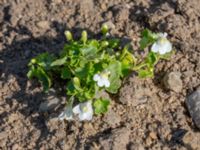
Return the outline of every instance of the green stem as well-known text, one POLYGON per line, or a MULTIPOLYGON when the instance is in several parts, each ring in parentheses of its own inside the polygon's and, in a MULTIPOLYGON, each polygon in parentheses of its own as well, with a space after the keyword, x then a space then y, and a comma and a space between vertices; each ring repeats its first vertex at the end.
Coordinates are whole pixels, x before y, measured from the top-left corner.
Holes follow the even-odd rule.
POLYGON ((69 98, 69 102, 66 103, 66 106, 72 106, 74 102, 74 96, 72 96, 69 98))
POLYGON ((139 64, 132 68, 132 70, 137 71, 146 66, 147 64, 143 62, 144 63, 139 64))

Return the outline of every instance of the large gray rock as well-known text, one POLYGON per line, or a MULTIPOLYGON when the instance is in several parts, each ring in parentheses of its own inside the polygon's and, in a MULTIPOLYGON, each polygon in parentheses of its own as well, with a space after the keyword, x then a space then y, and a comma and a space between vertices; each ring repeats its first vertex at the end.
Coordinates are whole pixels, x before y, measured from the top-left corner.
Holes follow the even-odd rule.
POLYGON ((196 126, 200 129, 200 89, 197 89, 197 90, 192 93, 192 94, 187 97, 186 102, 187 107, 192 118, 196 126))

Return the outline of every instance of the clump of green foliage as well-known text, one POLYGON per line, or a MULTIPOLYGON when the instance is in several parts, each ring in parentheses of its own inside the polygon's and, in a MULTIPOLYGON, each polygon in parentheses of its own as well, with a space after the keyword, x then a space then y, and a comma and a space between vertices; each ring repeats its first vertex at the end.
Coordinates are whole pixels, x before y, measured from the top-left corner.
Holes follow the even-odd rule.
MULTIPOLYGON (((139 77, 143 78, 148 77, 154 77, 154 68, 159 59, 166 58, 170 56, 171 52, 163 55, 150 50, 145 59, 137 58, 135 57, 132 50, 130 50, 128 45, 122 48, 121 48, 120 44, 120 40, 115 38, 110 38, 108 35, 108 27, 105 25, 103 25, 102 30, 102 38, 97 40, 98 39, 87 39, 87 32, 83 30, 82 35, 80 40, 74 40, 71 32, 67 31, 65 33, 68 42, 64 46, 63 50, 61 51, 59 56, 55 56, 54 54, 47 53, 43 53, 32 59, 28 65, 29 67, 28 78, 36 78, 40 81, 43 86, 43 89, 46 93, 52 85, 55 79, 59 78, 62 82, 66 84, 66 94, 69 98, 77 101, 82 102, 92 101, 92 105, 94 109, 95 114, 105 113, 108 109, 109 104, 110 100, 100 97, 100 98, 96 96, 99 91, 104 90, 111 94, 115 94, 121 86, 122 81, 129 73, 133 71, 137 72, 139 77)), ((146 29, 142 34, 142 38, 140 42, 141 49, 146 48, 154 43, 159 40, 159 35, 150 31, 146 29)))

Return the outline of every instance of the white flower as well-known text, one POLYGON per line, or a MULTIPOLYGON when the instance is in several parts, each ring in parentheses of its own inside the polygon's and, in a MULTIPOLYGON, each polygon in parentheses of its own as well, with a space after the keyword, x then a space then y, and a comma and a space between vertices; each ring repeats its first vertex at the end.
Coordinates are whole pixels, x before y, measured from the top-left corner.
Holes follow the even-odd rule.
POLYGON ((172 45, 168 39, 165 37, 167 37, 167 33, 161 33, 159 34, 158 35, 158 40, 152 45, 151 50, 156 53, 158 53, 162 55, 171 51, 172 49, 172 45))
POLYGON ((104 87, 109 87, 110 85, 110 81, 108 79, 108 75, 111 73, 109 72, 104 72, 100 74, 95 74, 93 78, 94 81, 96 81, 98 86, 101 87, 106 86, 104 87))
POLYGON ((91 101, 86 101, 88 102, 81 103, 77 105, 73 108, 73 112, 74 114, 78 114, 80 121, 87 120, 91 120, 93 116, 93 112, 92 103, 91 101))
POLYGON ((73 116, 72 107, 71 105, 68 105, 64 111, 58 116, 59 120, 65 120, 63 119, 68 120, 73 120, 73 116))

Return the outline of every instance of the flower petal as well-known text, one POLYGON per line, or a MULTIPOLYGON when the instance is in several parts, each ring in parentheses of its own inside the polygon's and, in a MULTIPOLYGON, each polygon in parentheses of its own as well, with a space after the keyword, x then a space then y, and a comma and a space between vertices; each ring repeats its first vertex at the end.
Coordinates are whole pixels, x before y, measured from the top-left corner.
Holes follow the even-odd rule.
POLYGON ((171 51, 172 50, 172 46, 170 42, 168 41, 166 41, 162 46, 159 51, 160 54, 162 55, 171 51))
POLYGON ((104 82, 105 87, 109 87, 110 85, 110 81, 107 79, 105 79, 104 82))
POLYGON ((168 34, 165 32, 163 33, 158 33, 158 37, 161 38, 166 38, 168 34))
POLYGON ((165 32, 163 33, 163 37, 165 37, 166 38, 168 34, 165 32))
POLYGON ((91 120, 93 117, 93 113, 87 112, 89 113, 80 113, 79 116, 80 121, 87 120, 91 120))
POLYGON ((172 44, 168 41, 167 41, 165 46, 166 48, 166 52, 170 52, 172 49, 172 44))
POLYGON ((88 102, 81 103, 73 108, 73 112, 77 114, 78 114, 78 116, 80 120, 80 121, 87 120, 91 120, 93 115, 93 114, 92 102, 90 101, 86 101, 88 102))
POLYGON ((80 106, 80 104, 79 104, 75 106, 72 111, 73 111, 74 114, 78 114, 81 113, 80 106))
POLYGON ((84 118, 89 121, 90 120, 92 120, 93 116, 93 114, 87 114, 87 118, 84 118))
POLYGON ((93 114, 92 101, 88 101, 87 103, 88 113, 93 114))
POLYGON ((72 120, 73 118, 72 110, 71 106, 67 106, 65 110, 58 116, 59 120, 64 120, 64 119, 68 120, 72 120))
POLYGON ((58 117, 58 119, 62 121, 63 120, 64 120, 66 116, 64 112, 64 110, 58 117))
POLYGON ((160 45, 156 42, 152 45, 151 50, 151 51, 156 53, 159 52, 160 48, 160 45))
POLYGON ((99 87, 103 87, 104 85, 104 83, 102 79, 98 80, 97 84, 99 87))
POLYGON ((95 74, 93 77, 93 80, 96 81, 100 80, 100 78, 99 74, 95 74))

